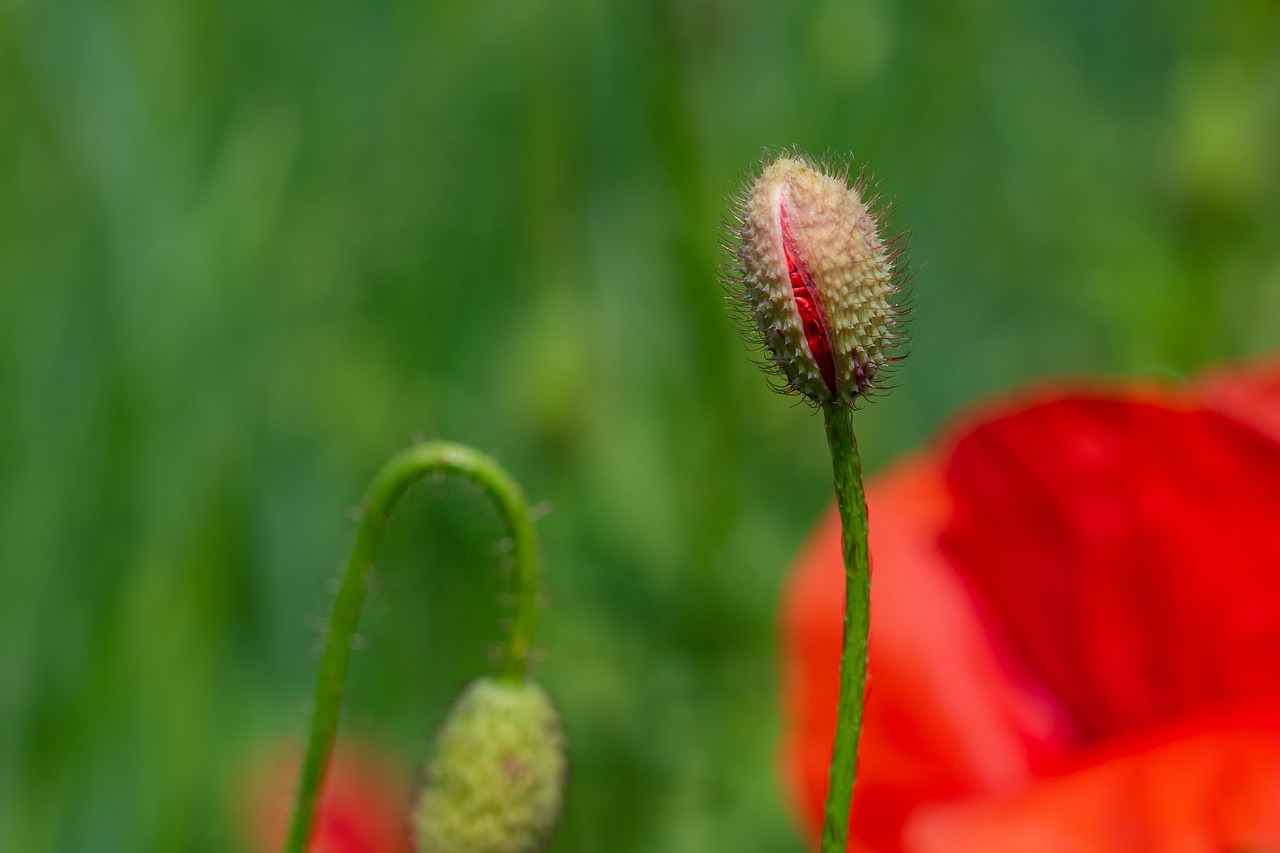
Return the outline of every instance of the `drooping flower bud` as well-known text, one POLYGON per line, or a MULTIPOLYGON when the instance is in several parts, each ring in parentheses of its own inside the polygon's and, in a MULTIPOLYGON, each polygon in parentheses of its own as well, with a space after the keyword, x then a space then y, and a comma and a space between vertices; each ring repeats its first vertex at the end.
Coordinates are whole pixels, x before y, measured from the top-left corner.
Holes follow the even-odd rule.
POLYGON ((560 816, 566 762, 559 720, 545 691, 530 680, 515 684, 482 677, 469 685, 454 705, 437 735, 434 759, 427 768, 425 784, 414 818, 419 853, 528 853, 539 848, 560 816))
POLYGON ((787 153, 768 163, 737 200, 737 227, 728 240, 737 262, 728 272, 729 283, 785 384, 815 403, 850 403, 874 389, 897 341, 894 327, 902 312, 897 300, 901 275, 893 242, 882 237, 876 213, 863 198, 861 185, 848 186, 844 175, 834 178, 797 153, 787 153))

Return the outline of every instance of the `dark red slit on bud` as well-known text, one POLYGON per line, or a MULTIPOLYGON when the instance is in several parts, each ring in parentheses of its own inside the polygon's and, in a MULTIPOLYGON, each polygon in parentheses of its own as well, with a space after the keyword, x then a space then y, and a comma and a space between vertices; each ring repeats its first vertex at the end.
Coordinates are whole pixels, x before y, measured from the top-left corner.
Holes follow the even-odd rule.
POLYGON ((825 310, 819 298, 810 269, 801 257, 784 200, 780 205, 780 222, 783 248, 794 299, 802 324, 803 331, 811 353, 816 361, 823 379, 832 395, 836 394, 836 381, 834 360, 825 310))

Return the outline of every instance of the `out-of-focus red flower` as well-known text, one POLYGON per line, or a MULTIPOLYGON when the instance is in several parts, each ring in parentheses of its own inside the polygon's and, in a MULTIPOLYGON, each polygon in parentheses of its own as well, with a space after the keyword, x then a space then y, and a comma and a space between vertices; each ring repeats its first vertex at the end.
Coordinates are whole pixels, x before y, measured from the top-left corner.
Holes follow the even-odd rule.
MULTIPOLYGON (((332 757, 313 825, 309 853, 410 853, 409 792, 401 771, 371 748, 347 743, 338 745, 332 757)), ((249 848, 256 853, 278 853, 283 847, 293 806, 293 793, 298 771, 298 762, 296 756, 287 759, 276 758, 255 774, 258 779, 249 785, 248 822, 249 848)))
MULTIPOLYGON (((982 412, 933 449, 895 466, 868 485, 873 575, 868 703, 852 817, 852 850, 968 853, 1280 850, 1280 363, 1213 375, 1184 391, 1151 388, 1039 394, 982 412)), ((785 770, 804 822, 817 838, 834 730, 843 597, 838 520, 832 512, 815 532, 788 584, 784 615, 785 770)))

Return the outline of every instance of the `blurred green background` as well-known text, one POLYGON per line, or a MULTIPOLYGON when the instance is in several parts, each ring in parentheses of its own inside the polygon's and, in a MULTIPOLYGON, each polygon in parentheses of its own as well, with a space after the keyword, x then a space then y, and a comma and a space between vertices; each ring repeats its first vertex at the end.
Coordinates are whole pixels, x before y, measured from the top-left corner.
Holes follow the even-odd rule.
MULTIPOLYGON (((1280 8, 1271 0, 1032 3, 1011 0, 806 2, 277 2, 13 0, 0 7, 0 849, 8 851, 222 851, 238 848, 247 767, 302 740, 323 621, 353 530, 347 514, 382 460, 417 436, 465 441, 497 455, 551 513, 539 523, 547 574, 540 677, 560 703, 571 744, 571 789, 554 851, 802 850, 775 774, 778 716, 775 605, 784 569, 830 495, 821 425, 808 408, 771 394, 726 317, 716 273, 723 196, 767 145, 852 154, 872 168, 913 233, 914 343, 893 392, 856 416, 868 468, 921 444, 967 400, 1047 375, 1175 376, 1280 345, 1280 8)), ((344 732, 382 744, 413 774, 434 723, 497 638, 498 521, 472 488, 450 482, 416 490, 394 524, 355 660, 344 732)))

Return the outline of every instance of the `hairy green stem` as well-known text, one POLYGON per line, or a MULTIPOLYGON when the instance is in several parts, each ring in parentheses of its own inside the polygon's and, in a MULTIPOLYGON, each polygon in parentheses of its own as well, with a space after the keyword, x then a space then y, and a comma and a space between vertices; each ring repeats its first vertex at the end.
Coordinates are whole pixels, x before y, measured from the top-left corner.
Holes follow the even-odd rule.
POLYGON ((457 475, 476 483, 495 504, 511 540, 514 564, 514 615, 496 668, 498 677, 514 683, 524 679, 536 628, 538 601, 537 543, 526 500, 514 479, 491 458, 463 445, 437 442, 416 445, 397 454, 376 474, 362 501, 358 533, 334 604, 316 688, 311 729, 297 791, 293 815, 285 847, 286 853, 303 853, 308 844, 314 813, 338 726, 350 653, 369 579, 385 531, 397 501, 410 486, 425 475, 441 472, 457 475))
POLYGON ((868 650, 870 585, 867 511, 856 441, 852 427, 852 412, 846 405, 828 403, 823 406, 824 423, 833 463, 836 495, 842 526, 842 546, 846 588, 837 723, 831 762, 821 841, 821 853, 846 853, 849 834, 849 815, 857 768, 857 756, 862 724, 868 650))

